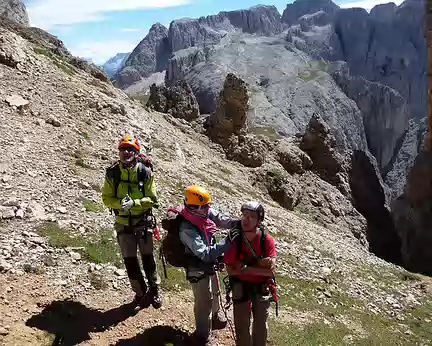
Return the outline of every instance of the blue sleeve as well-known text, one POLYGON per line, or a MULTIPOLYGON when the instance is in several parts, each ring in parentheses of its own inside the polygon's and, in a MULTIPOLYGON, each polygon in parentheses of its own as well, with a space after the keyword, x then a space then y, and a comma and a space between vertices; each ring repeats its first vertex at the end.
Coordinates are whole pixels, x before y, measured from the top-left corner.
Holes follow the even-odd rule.
POLYGON ((215 223, 218 228, 226 229, 230 229, 235 227, 239 221, 238 219, 233 219, 229 216, 227 215, 223 215, 212 208, 211 208, 209 212, 209 218, 215 223))
POLYGON ((209 263, 214 263, 218 257, 222 256, 223 254, 229 250, 232 244, 226 237, 219 242, 209 247, 199 233, 193 228, 182 225, 180 232, 180 239, 185 246, 197 257, 204 262, 209 263))

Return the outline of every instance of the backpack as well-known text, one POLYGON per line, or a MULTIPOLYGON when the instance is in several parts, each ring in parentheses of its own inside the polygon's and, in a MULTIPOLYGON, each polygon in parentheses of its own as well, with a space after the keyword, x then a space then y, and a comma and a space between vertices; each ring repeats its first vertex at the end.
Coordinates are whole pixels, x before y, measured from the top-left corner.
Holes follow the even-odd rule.
POLYGON ((185 218, 180 214, 180 210, 175 208, 169 208, 166 217, 161 222, 162 227, 167 231, 166 235, 162 240, 160 251, 160 253, 162 260, 165 260, 171 265, 178 268, 183 268, 187 267, 190 262, 190 258, 186 253, 186 247, 182 242, 179 235, 180 228, 180 224, 185 218))

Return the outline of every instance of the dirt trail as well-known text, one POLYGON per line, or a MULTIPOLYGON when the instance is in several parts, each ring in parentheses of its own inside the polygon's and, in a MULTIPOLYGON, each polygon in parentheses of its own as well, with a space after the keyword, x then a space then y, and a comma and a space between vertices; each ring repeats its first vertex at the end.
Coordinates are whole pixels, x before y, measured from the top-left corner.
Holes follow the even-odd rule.
MULTIPOLYGON (((0 345, 85 345, 163 345, 171 343, 177 346, 190 345, 189 333, 194 329, 192 304, 192 298, 189 291, 173 292, 164 292, 165 305, 158 311, 151 307, 134 314, 130 302, 133 296, 129 289, 92 291, 85 295, 75 295, 73 287, 52 287, 44 275, 27 274, 24 276, 0 275, 0 326, 7 331, 7 335, 0 336, 0 345)), ((217 344, 223 346, 235 345, 228 328, 216 332, 217 344)))

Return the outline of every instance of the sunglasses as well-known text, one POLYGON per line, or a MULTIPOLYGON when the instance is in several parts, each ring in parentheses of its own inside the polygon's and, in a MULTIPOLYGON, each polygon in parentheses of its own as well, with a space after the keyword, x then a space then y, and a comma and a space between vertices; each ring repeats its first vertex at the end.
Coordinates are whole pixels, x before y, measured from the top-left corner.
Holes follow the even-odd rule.
POLYGON ((118 150, 121 152, 126 152, 124 151, 133 152, 137 153, 138 152, 135 148, 131 147, 122 147, 118 150))

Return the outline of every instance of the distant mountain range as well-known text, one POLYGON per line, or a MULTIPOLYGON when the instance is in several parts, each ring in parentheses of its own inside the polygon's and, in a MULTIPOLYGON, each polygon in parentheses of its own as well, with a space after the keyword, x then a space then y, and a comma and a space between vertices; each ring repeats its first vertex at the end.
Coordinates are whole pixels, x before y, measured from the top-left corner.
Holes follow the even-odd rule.
POLYGON ((111 78, 113 78, 118 71, 122 69, 123 69, 124 65, 130 54, 131 53, 119 53, 115 55, 115 56, 111 58, 101 66, 106 74, 111 78))

